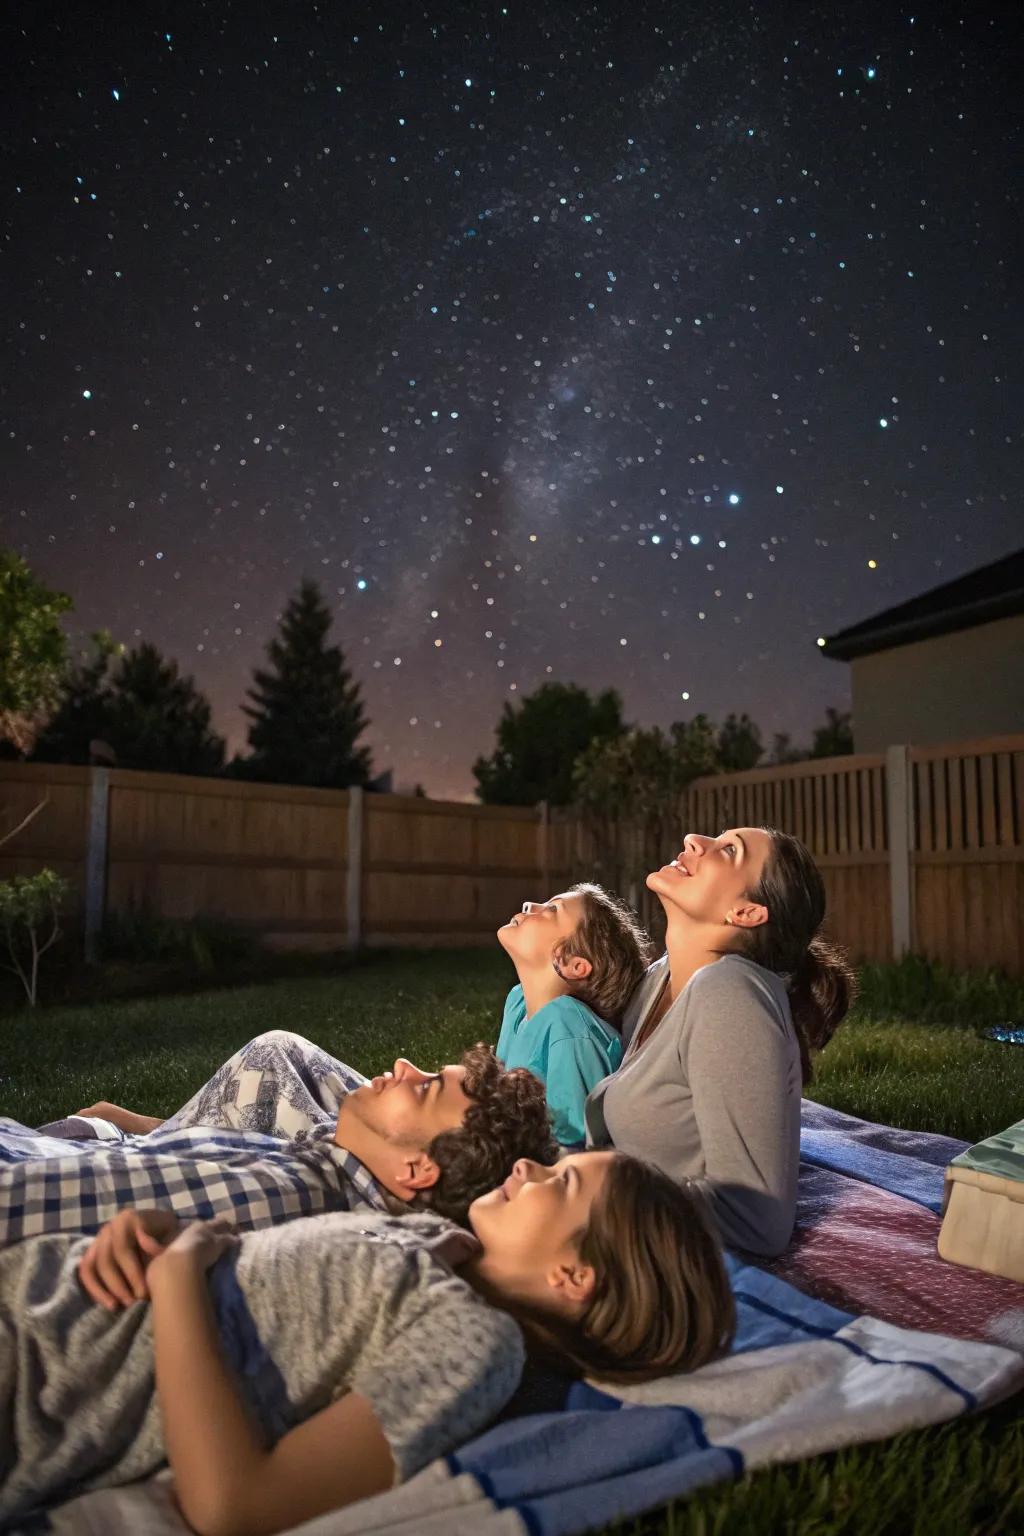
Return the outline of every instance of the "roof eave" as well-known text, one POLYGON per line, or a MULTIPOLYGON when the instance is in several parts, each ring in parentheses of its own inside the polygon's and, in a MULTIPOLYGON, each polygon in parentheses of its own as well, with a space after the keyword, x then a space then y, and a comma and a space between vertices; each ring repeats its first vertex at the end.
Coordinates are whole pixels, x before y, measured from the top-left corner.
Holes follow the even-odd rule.
POLYGON ((820 651, 829 659, 848 661, 867 655, 970 628, 998 619, 1024 613, 1024 589, 1018 589, 943 612, 898 622, 860 634, 840 633, 833 637, 828 637, 820 651))

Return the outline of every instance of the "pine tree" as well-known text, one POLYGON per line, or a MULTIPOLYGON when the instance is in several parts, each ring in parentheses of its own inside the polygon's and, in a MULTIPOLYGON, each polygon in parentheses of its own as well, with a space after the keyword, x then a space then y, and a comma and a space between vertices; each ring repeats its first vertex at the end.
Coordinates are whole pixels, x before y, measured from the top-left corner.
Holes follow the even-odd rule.
POLYGON ((154 645, 146 642, 126 654, 114 676, 107 705, 105 738, 116 752, 118 767, 196 775, 216 775, 223 769, 225 742, 211 730, 211 707, 190 676, 182 676, 175 661, 165 659, 154 645))
POLYGON ((165 659, 155 646, 147 642, 121 656, 109 635, 101 632, 93 636, 93 652, 72 669, 60 705, 37 740, 33 757, 44 762, 89 763, 91 743, 99 739, 112 749, 118 767, 205 776, 219 774, 224 764, 224 740, 211 729, 211 707, 190 676, 182 676, 175 661, 165 659))
POLYGON ((240 776, 264 781, 335 788, 366 784, 371 776, 370 750, 355 744, 367 725, 359 684, 353 681, 340 647, 326 644, 332 617, 316 582, 305 578, 283 614, 278 633, 266 647, 270 668, 254 670, 254 685, 246 694, 252 703, 242 707, 252 723, 247 734, 252 755, 234 765, 240 776))

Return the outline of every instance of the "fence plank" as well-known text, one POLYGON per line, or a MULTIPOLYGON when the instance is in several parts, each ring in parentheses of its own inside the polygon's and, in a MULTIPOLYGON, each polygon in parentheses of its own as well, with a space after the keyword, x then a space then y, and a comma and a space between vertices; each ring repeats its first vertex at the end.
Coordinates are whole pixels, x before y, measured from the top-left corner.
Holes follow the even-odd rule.
POLYGON ((889 870, 892 913, 892 947, 897 958, 910 950, 913 942, 913 890, 911 882, 910 852, 912 844, 913 810, 913 780, 906 747, 896 746, 887 750, 886 783, 890 822, 889 870))
POLYGON ((947 759, 942 765, 946 773, 949 796, 949 847, 958 849, 965 847, 964 834, 962 773, 962 762, 958 759, 947 759))
POLYGON ((996 757, 997 769, 997 787, 999 810, 999 843, 1005 847, 1013 846, 1016 840, 1012 782, 1013 772, 1012 760, 1009 754, 1001 753, 996 757))
POLYGON ((981 838, 980 834, 977 759, 972 756, 960 760, 964 786, 964 810, 966 847, 975 849, 981 846, 981 838))
POLYGON ((836 831, 836 777, 830 774, 824 779, 825 793, 825 836, 823 852, 832 853, 838 851, 838 845, 836 831))
POLYGON ((951 846, 947 785, 946 763, 940 760, 932 764, 932 778, 934 793, 934 845, 936 850, 947 849, 951 846))
POLYGON ((931 765, 927 762, 918 762, 913 765, 915 774, 917 815, 916 820, 916 849, 923 851, 930 851, 935 847, 932 820, 931 765))
POLYGON ((985 753, 978 760, 981 821, 981 842, 983 847, 991 847, 997 842, 995 764, 993 756, 985 753))

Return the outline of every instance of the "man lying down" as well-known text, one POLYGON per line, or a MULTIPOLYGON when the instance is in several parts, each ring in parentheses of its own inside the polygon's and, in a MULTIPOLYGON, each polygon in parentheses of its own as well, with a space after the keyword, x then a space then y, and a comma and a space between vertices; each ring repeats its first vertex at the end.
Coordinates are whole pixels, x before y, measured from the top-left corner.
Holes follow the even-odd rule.
POLYGON ((49 1232, 92 1233, 126 1206, 159 1206, 187 1219, 227 1216, 240 1229, 261 1228, 302 1215, 341 1210, 405 1211, 426 1208, 464 1224, 472 1199, 501 1182, 519 1156, 550 1164, 557 1158, 541 1081, 523 1069, 505 1070, 488 1047, 479 1045, 464 1053, 462 1061, 430 1074, 398 1061, 393 1072, 371 1080, 333 1062, 332 1113, 307 1117, 292 1139, 222 1126, 189 1124, 119 1141, 63 1141, 0 1118, 0 1246, 49 1232))

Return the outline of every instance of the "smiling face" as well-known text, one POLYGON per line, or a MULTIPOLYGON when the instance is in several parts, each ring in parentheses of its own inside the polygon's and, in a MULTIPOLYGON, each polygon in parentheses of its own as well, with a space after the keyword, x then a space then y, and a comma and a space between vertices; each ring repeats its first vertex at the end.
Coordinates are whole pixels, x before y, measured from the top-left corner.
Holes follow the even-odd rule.
POLYGON ((584 1304, 593 1290, 594 1272, 579 1261, 578 1244, 616 1156, 615 1152, 589 1152, 567 1156, 551 1167, 520 1158, 502 1185, 475 1200, 469 1210, 470 1224, 485 1249, 480 1269, 507 1294, 570 1311, 584 1304))
MULTIPOLYGON (((548 968, 575 933, 584 916, 584 897, 563 892, 545 902, 529 901, 498 930, 497 938, 517 966, 548 968)), ((575 957, 576 969, 583 965, 589 973, 590 964, 575 957)))
POLYGON ((460 1127, 471 1102, 463 1087, 466 1071, 462 1065, 446 1065, 435 1073, 429 1073, 400 1057, 393 1068, 346 1096, 343 1107, 343 1118, 353 1117, 383 1140, 426 1148, 437 1135, 460 1127))
POLYGON ((771 852, 771 837, 761 828, 740 828, 724 831, 717 838, 688 832, 681 851, 673 861, 648 875, 646 885, 659 897, 671 922, 673 918, 717 927, 727 924, 736 928, 756 927, 768 920, 766 907, 748 899, 748 893, 757 888, 771 852))

